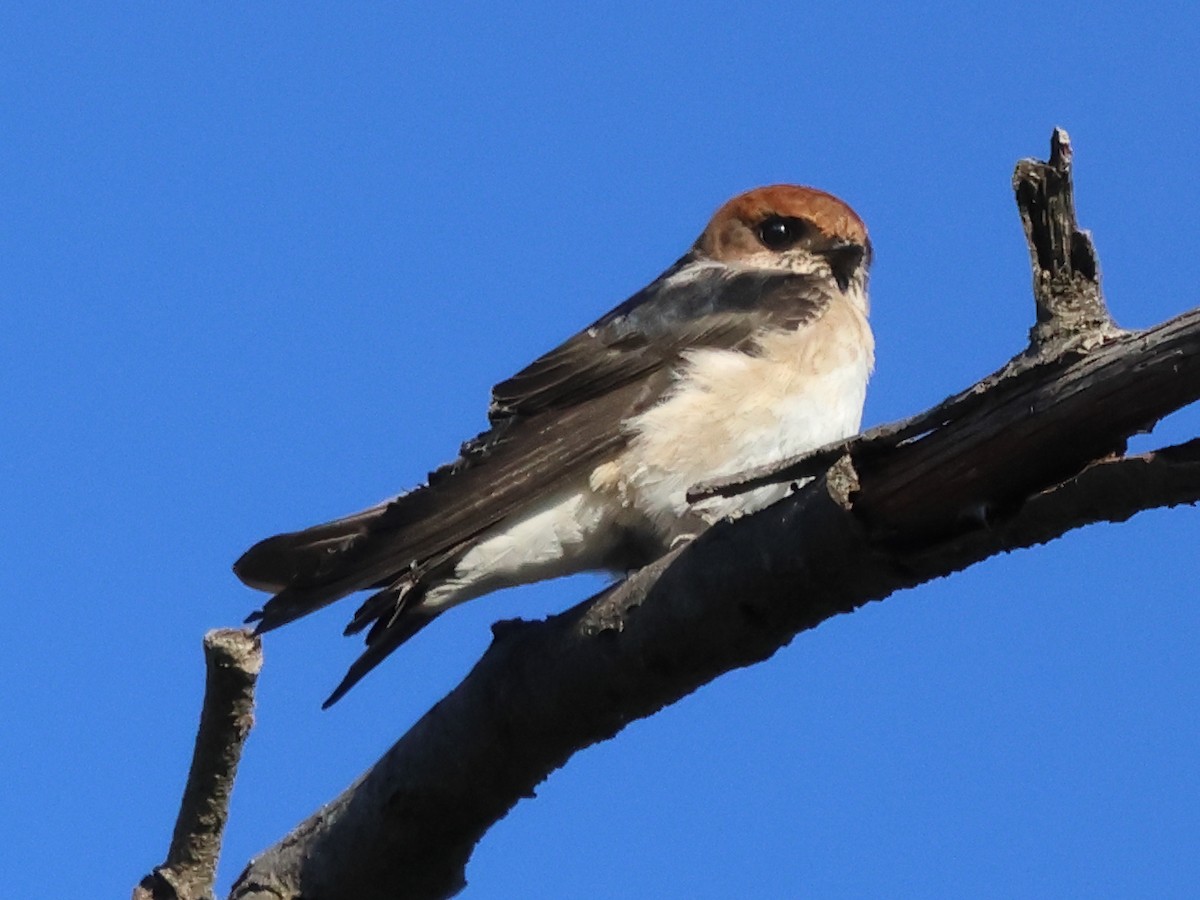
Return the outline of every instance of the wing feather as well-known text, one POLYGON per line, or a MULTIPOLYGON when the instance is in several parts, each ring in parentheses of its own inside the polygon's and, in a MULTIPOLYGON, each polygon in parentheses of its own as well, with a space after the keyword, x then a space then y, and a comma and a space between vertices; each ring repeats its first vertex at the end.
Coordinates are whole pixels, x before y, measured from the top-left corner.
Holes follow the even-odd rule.
POLYGON ((727 267, 704 266, 685 280, 680 275, 698 264, 689 254, 650 286, 493 389, 492 421, 575 405, 662 367, 675 365, 684 350, 700 347, 747 348, 764 329, 792 329, 819 316, 831 298, 810 279, 797 275, 757 270, 731 272, 727 267))
MULTIPOLYGON (((753 351, 755 337, 770 329, 792 329, 819 316, 831 298, 802 275, 751 270, 735 272, 698 261, 693 253, 681 260, 653 284, 495 388, 489 416, 493 427, 463 446, 458 460, 431 474, 428 484, 389 502, 315 528, 271 537, 254 546, 235 564, 235 572, 249 585, 278 592, 256 616, 260 631, 272 629, 358 590, 387 588, 454 560, 483 532, 522 510, 530 500, 561 488, 619 452, 628 438, 623 424, 658 401, 669 388, 684 352, 701 346, 753 351)), ((359 615, 353 624, 357 630, 373 617, 359 615)))

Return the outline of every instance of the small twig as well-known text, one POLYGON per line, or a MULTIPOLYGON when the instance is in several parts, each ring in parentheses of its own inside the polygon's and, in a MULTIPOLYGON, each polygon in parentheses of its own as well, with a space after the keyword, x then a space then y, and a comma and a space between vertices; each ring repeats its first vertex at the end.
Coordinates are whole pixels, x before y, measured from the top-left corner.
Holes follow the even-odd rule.
POLYGON ((875 427, 853 437, 833 442, 808 452, 753 468, 732 475, 701 482, 691 487, 686 496, 688 503, 694 503, 715 496, 727 497, 745 493, 759 487, 790 481, 800 481, 822 474, 840 458, 848 454, 857 457, 868 448, 896 446, 955 420, 976 408, 986 397, 986 386, 1001 373, 996 373, 969 389, 948 398, 929 410, 909 418, 875 427))
POLYGON ((253 722, 254 686, 263 661, 261 641, 246 629, 216 629, 205 634, 206 687, 193 758, 166 861, 147 875, 133 891, 133 900, 198 900, 211 898, 230 796, 243 746, 253 722))
POLYGON ((858 443, 871 440, 875 433, 902 427, 907 421, 883 426, 853 438, 827 444, 815 450, 779 461, 748 469, 733 475, 698 483, 687 490, 686 499, 690 504, 715 496, 728 497, 745 493, 761 486, 808 479, 822 473, 858 443))

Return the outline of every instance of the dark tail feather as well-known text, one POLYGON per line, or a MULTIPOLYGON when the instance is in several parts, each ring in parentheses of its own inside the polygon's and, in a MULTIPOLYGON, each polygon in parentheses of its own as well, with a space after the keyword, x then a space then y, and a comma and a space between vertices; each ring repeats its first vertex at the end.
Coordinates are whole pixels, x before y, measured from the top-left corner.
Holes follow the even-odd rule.
POLYGON ((262 608, 250 614, 245 621, 249 623, 255 623, 255 633, 260 635, 278 628, 333 603, 352 592, 352 590, 339 590, 336 585, 332 587, 302 588, 289 587, 282 590, 266 602, 262 608))
POLYGON ((373 626, 366 643, 371 644, 371 635, 377 634, 381 629, 391 624, 414 599, 412 592, 418 581, 418 574, 410 570, 386 587, 369 596, 359 607, 343 631, 343 636, 349 636, 359 633, 369 625, 373 626))
POLYGON ((379 619, 369 634, 367 650, 351 665, 344 678, 322 705, 322 709, 327 709, 339 700, 358 682, 392 652, 436 618, 441 611, 415 604, 403 608, 395 617, 389 620, 379 619), (380 627, 386 621, 386 627, 380 627))
POLYGON ((411 565, 403 557, 402 533, 390 531, 381 533, 373 528, 396 502, 390 501, 353 515, 305 530, 276 535, 254 544, 234 565, 234 572, 248 587, 275 592, 275 596, 247 618, 246 622, 257 622, 256 633, 270 631, 324 607, 356 591, 392 582, 411 565))
POLYGON ((460 558, 471 538, 416 560, 410 555, 415 551, 404 527, 412 521, 406 504, 424 495, 419 490, 351 516, 305 530, 277 535, 255 544, 234 565, 235 574, 249 586, 276 593, 246 621, 255 623, 259 634, 278 628, 360 590, 377 589, 362 605, 345 630, 349 635, 370 627, 366 649, 323 707, 331 706, 375 666, 439 613, 421 605, 428 587, 460 558))
POLYGON ((348 552, 356 548, 367 535, 371 527, 395 501, 388 501, 352 515, 300 531, 281 534, 259 541, 235 562, 233 569, 239 580, 256 589, 277 592, 296 584, 314 584, 327 577, 348 552))

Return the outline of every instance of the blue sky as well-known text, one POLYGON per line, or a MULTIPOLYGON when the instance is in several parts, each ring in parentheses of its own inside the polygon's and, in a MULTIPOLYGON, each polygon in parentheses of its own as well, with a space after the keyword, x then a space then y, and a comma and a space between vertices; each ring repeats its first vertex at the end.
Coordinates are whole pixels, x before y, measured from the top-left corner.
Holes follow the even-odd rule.
MULTIPOLYGON (((1022 346, 1032 317, 1027 257, 1008 182, 1016 158, 1044 154, 1052 125, 1066 126, 1076 143, 1079 218, 1096 236, 1113 314, 1126 327, 1146 327, 1196 304, 1197 15, 1189 6, 993 4, 743 4, 566 6, 254 4, 117 6, 30 4, 0 10, 0 243, 4 628, 0 655, 5 895, 40 895, 50 871, 59 896, 121 896, 164 854, 187 767, 203 678, 199 642, 206 628, 237 623, 258 601, 230 575, 229 563, 255 539, 357 509, 416 483, 482 426, 488 388, 644 284, 678 256, 728 195, 779 180, 817 185, 845 197, 869 223, 877 254, 872 286, 879 361, 865 413, 870 425, 916 412, 992 370, 1022 346)), ((1200 604, 1196 603, 1198 512, 1185 508, 1086 531, 916 589, 804 634, 768 663, 733 674, 570 762, 491 832, 470 862, 468 897, 991 896, 1183 896, 1200 883, 1200 604)), ((496 595, 443 617, 327 713, 318 707, 358 649, 340 635, 346 604, 269 637, 257 718, 236 790, 220 883, 226 889, 245 861, 350 782, 471 667, 498 617, 539 617, 585 598, 601 581, 586 577, 496 595)), ((1139 448, 1200 434, 1200 414, 1185 410, 1139 448)))

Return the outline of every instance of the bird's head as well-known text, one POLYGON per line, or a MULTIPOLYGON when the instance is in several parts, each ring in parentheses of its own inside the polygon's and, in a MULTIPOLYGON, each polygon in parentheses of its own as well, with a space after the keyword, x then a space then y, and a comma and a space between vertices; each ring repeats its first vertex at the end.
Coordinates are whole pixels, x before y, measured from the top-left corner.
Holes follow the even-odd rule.
POLYGON ((863 292, 871 259, 871 248, 865 224, 851 208, 833 195, 813 188, 793 185, 775 185, 753 189, 731 199, 720 208, 696 243, 694 250, 700 257, 735 268, 781 270, 801 275, 830 277, 844 293, 852 288, 863 292))

